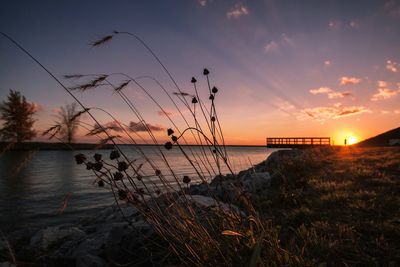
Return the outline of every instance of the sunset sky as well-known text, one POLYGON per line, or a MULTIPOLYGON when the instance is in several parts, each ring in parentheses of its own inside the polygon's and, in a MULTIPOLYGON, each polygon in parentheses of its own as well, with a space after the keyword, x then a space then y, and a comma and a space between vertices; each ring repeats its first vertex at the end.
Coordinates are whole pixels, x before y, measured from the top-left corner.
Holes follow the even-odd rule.
MULTIPOLYGON (((331 136, 336 144, 343 144, 343 139, 353 136, 360 140, 400 126, 400 1, 391 0, 333 1, 269 1, 182 0, 178 1, 2 1, 0 12, 0 30, 15 38, 58 77, 67 74, 94 74, 123 72, 133 77, 149 75, 158 79, 170 93, 177 92, 172 82, 150 54, 135 40, 127 36, 117 36, 104 46, 93 48, 89 44, 115 30, 132 32, 144 39, 166 65, 184 92, 194 94, 190 77, 195 76, 204 101, 208 102, 208 90, 202 71, 205 66, 210 70, 211 84, 220 88, 216 100, 219 116, 228 144, 265 144, 265 138, 273 136, 331 136)), ((0 100, 4 100, 11 89, 20 91, 28 100, 37 104, 35 129, 42 131, 52 125, 59 106, 74 102, 45 72, 4 38, 0 38, 0 100)), ((137 122, 121 99, 105 86, 83 93, 73 93, 87 105, 105 108, 123 123, 137 122)), ((140 89, 131 84, 125 90, 150 125, 162 130, 172 126, 140 89)), ((151 80, 141 80, 143 85, 180 124, 176 111, 165 95, 151 80)), ((112 120, 99 111, 96 115, 104 124, 112 120)), ((124 77, 112 76, 111 80, 117 84, 125 81, 124 77)), ((160 140, 164 140, 165 131, 160 131, 160 140)), ((61 80, 70 86, 75 84, 71 81, 61 80)), ((79 141, 88 141, 87 137, 81 137, 79 141)))

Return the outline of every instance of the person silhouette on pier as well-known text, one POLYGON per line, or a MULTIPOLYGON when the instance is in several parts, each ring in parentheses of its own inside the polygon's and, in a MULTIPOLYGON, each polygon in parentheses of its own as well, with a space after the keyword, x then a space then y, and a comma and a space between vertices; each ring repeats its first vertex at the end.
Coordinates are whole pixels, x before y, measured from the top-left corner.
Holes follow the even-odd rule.
POLYGON ((344 145, 347 146, 347 139, 344 139, 344 145))

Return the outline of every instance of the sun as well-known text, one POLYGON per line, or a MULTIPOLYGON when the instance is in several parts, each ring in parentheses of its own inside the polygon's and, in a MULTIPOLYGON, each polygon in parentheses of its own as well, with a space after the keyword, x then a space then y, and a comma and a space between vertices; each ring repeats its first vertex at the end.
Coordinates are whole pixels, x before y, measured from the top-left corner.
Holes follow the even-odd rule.
POLYGON ((348 144, 351 145, 357 143, 357 138, 354 136, 350 136, 348 139, 348 144))

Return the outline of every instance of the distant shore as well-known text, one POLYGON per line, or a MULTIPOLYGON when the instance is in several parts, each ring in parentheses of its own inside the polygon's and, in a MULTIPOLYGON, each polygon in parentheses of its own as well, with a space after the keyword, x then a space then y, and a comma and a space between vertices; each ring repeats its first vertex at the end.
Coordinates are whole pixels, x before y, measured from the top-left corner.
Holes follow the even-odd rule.
MULTIPOLYGON (((8 150, 13 151, 19 151, 42 150, 83 150, 106 149, 111 149, 115 146, 112 144, 108 144, 100 146, 99 144, 93 143, 76 143, 68 144, 59 142, 55 143, 43 142, 24 142, 18 143, 0 142, 0 151, 8 150)), ((227 145, 227 147, 266 147, 263 145, 227 145)), ((137 144, 143 146, 159 146, 154 144, 137 144)), ((134 144, 118 144, 124 146, 129 146, 134 144)), ((198 146, 196 145, 189 145, 192 146, 198 146)), ((161 146, 162 144, 158 145, 161 146)))

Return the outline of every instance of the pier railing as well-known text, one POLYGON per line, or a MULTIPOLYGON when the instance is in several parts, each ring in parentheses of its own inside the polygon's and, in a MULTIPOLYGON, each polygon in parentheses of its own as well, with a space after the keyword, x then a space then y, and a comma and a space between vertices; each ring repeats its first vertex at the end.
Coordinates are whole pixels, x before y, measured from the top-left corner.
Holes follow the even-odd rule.
POLYGON ((300 147, 321 146, 328 146, 331 144, 330 137, 269 137, 266 141, 267 147, 288 148, 295 147, 300 147))

